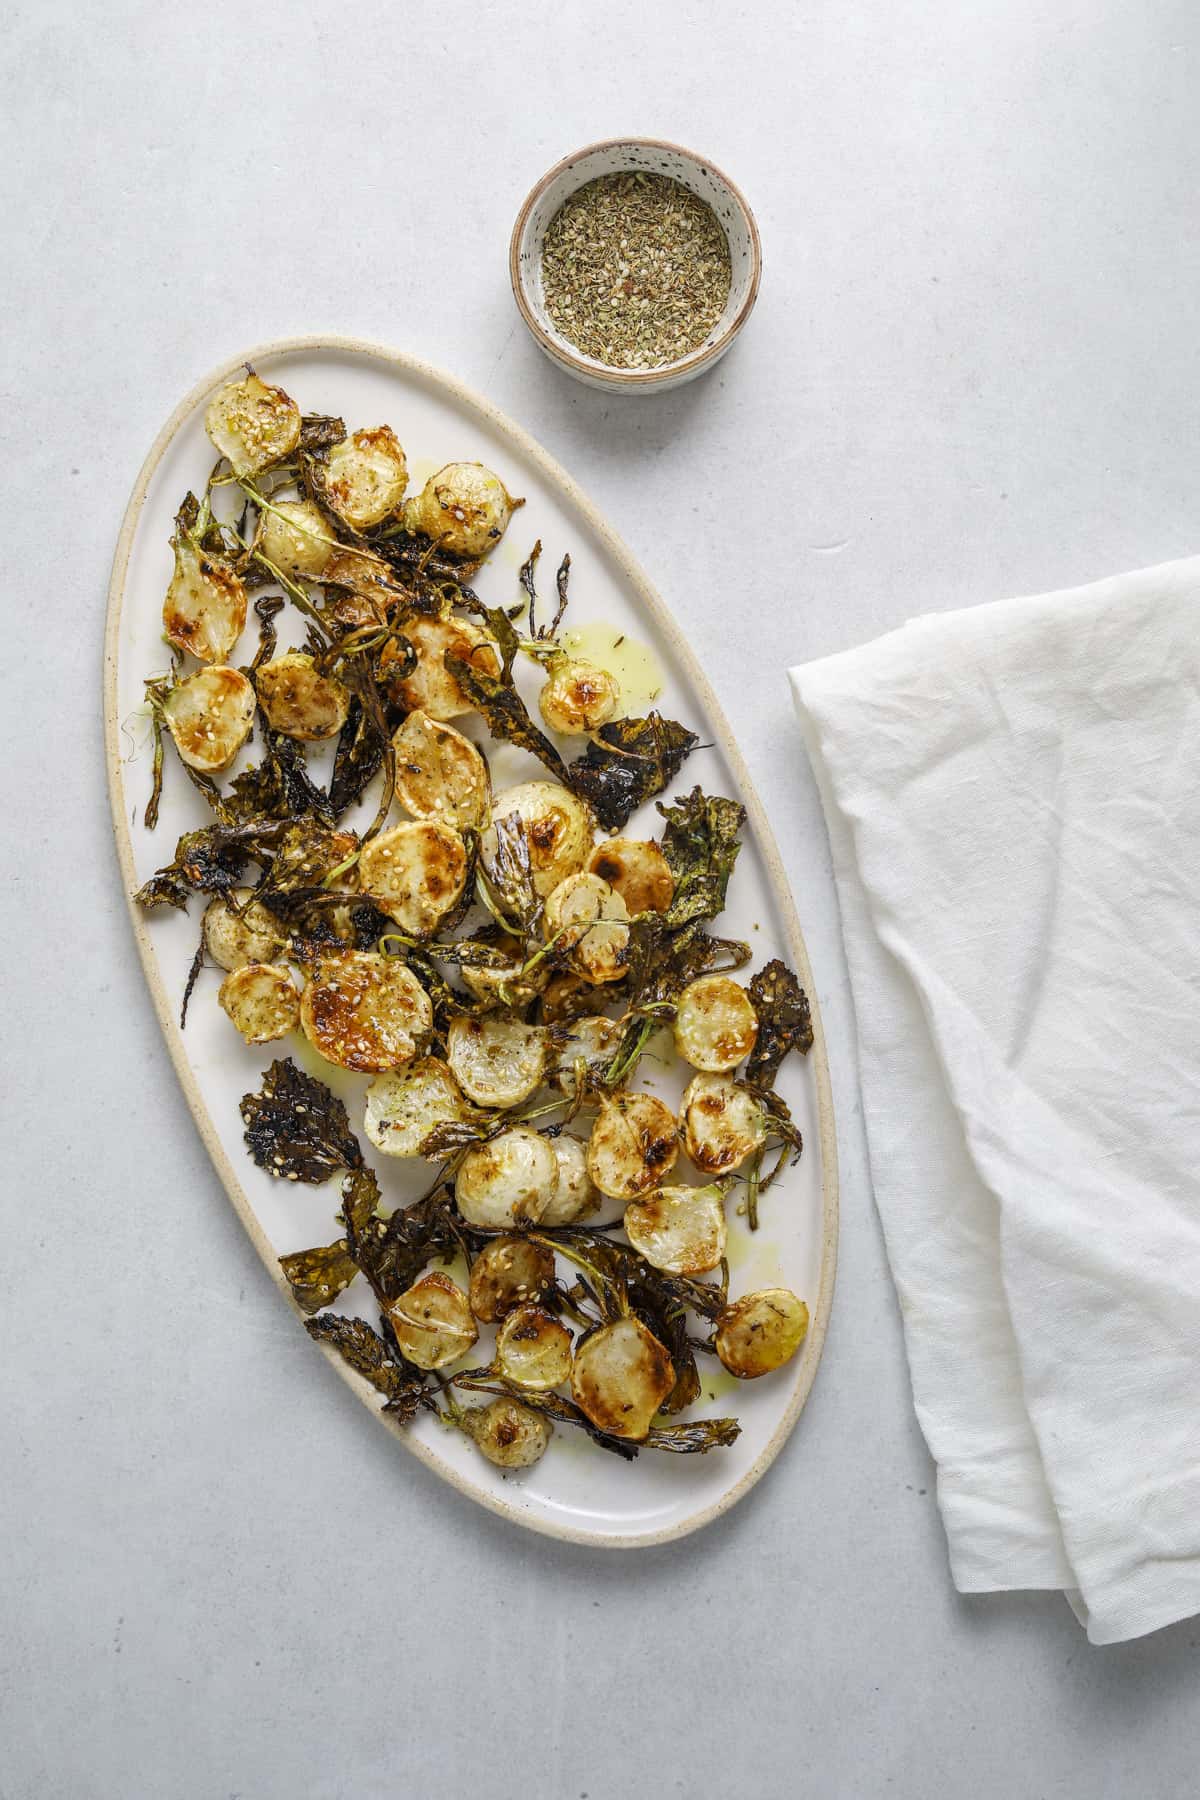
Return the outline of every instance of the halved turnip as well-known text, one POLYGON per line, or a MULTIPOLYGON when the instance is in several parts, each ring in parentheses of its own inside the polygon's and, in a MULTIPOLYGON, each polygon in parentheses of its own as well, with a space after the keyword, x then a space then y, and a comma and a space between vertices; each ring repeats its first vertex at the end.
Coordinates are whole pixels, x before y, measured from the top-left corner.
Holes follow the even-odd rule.
POLYGON ((495 1239, 486 1244, 471 1264, 469 1296, 472 1311, 478 1320, 490 1323, 501 1319, 518 1307, 538 1300, 552 1285, 555 1272, 554 1254, 546 1246, 532 1243, 527 1237, 514 1235, 495 1239))
POLYGON ((391 428, 387 425, 356 431, 330 449, 324 471, 323 496, 330 509, 354 531, 364 531, 388 518, 401 505, 409 477, 404 451, 391 428))
POLYGON ((707 1174, 725 1174, 737 1169, 765 1141, 766 1125, 764 1110, 756 1097, 725 1074, 699 1073, 690 1082, 683 1096, 681 1111, 685 1148, 694 1164, 707 1174))
POLYGON ((503 1377, 533 1391, 547 1391, 568 1380, 572 1369, 572 1334, 561 1321, 536 1304, 525 1304, 508 1314, 499 1329, 496 1340, 496 1360, 503 1377))
POLYGON ((418 710, 410 714, 392 737, 396 755, 395 792, 401 804, 418 819, 435 819, 458 829, 481 826, 487 818, 490 788, 487 764, 479 749, 457 729, 418 710))
POLYGON ((674 1041, 679 1054, 695 1068, 712 1073, 726 1072, 736 1067, 753 1049, 758 1029, 757 1016, 745 990, 727 975, 713 974, 701 977, 688 985, 679 1000, 674 1023, 674 1041))
POLYGON ((517 1126, 466 1152, 454 1183, 458 1211, 467 1223, 485 1229, 510 1229, 517 1224, 537 1224, 556 1192, 558 1167, 551 1141, 529 1127, 517 1126))
POLYGON ((428 937, 461 899, 470 863, 462 836, 450 826, 431 819, 406 822, 380 833, 363 847, 358 866, 359 882, 365 894, 409 936, 428 937))
POLYGON ((596 845, 589 860, 588 869, 606 881, 624 900, 630 916, 651 911, 666 911, 674 895, 674 877, 659 846, 651 841, 612 837, 596 845))
POLYGON ((169 642, 206 663, 225 661, 246 624, 248 596, 241 580, 226 562, 205 552, 179 528, 173 541, 175 569, 163 605, 163 632, 169 642))
POLYGON ((209 666, 189 675, 169 692, 163 703, 163 717, 182 761, 201 773, 218 773, 232 761, 251 730, 255 709, 255 695, 251 684, 239 670, 223 666, 209 666))
POLYGON ((538 697, 542 718, 550 729, 562 735, 583 735, 597 729, 612 719, 620 703, 620 688, 615 678, 608 671, 589 661, 563 655, 552 662, 545 682, 538 697))
POLYGON ((403 522, 408 531, 430 537, 442 549, 458 557, 477 559, 486 555, 503 536, 513 511, 525 502, 510 495, 500 478, 480 463, 449 463, 428 479, 420 493, 404 504, 403 522))
MULTIPOLYGON (((561 784, 550 780, 534 780, 500 791, 492 802, 492 818, 514 817, 519 821, 528 846, 534 887, 539 895, 546 898, 565 877, 581 871, 591 850, 595 827, 590 808, 561 784)), ((495 854, 495 835, 490 831, 484 834, 482 853, 486 868, 495 854)))
POLYGON ((567 1029, 566 1035, 556 1048, 554 1068, 549 1078, 551 1085, 563 1093, 574 1094, 582 1063, 584 1076, 599 1077, 611 1063, 616 1054, 623 1035, 623 1028, 620 1022, 604 1015, 593 1015, 575 1020, 567 1029))
POLYGON ((513 951, 510 959, 497 965, 463 965, 459 972, 464 985, 476 997, 494 1007, 521 1010, 544 990, 550 979, 550 964, 544 959, 527 966, 523 944, 517 939, 502 935, 495 942, 495 949, 502 951, 513 951))
POLYGON ((639 1319, 629 1314, 586 1335, 576 1347, 572 1372, 572 1393, 576 1402, 595 1426, 615 1436, 635 1441, 645 1438, 655 1415, 675 1385, 675 1372, 668 1351, 639 1319))
POLYGON ((447 1060, 465 1094, 480 1105, 502 1108, 512 1107, 532 1094, 543 1081, 549 1048, 545 1030, 518 1020, 489 1014, 482 1017, 458 1017, 452 1021, 447 1036, 447 1060))
POLYGON ((556 941, 570 951, 572 963, 585 978, 596 985, 620 980, 626 971, 626 955, 629 941, 628 914, 623 898, 598 876, 585 871, 565 877, 549 894, 544 910, 543 931, 547 941, 556 941))
POLYGON ((464 1408, 456 1422, 489 1462, 503 1469, 520 1469, 532 1466, 538 1462, 548 1446, 553 1433, 552 1423, 546 1417, 511 1399, 497 1398, 486 1406, 464 1408))
POLYGON ((658 1186, 677 1160, 678 1148, 676 1118, 659 1098, 643 1093, 633 1093, 602 1100, 587 1149, 587 1168, 593 1182, 605 1195, 628 1202, 658 1186))
POLYGON ((655 1268, 677 1275, 698 1276, 718 1268, 724 1255, 727 1235, 723 1192, 716 1184, 700 1188, 673 1185, 661 1187, 626 1207, 623 1224, 631 1245, 655 1268))
POLYGON ((334 736, 343 728, 349 707, 350 694, 340 679, 318 673, 313 656, 290 650, 262 664, 253 674, 259 703, 272 729, 301 742, 317 742, 334 736))
POLYGON ((400 649, 392 657, 386 649, 380 656, 379 673, 395 703, 409 712, 419 711, 439 723, 471 710, 473 705, 444 661, 449 654, 486 673, 498 674, 500 665, 492 640, 478 627, 462 619, 410 613, 399 618, 395 629, 416 654, 416 666, 406 673, 389 674, 391 664, 400 662, 400 649))
POLYGON ((465 1354, 478 1339, 478 1331, 465 1293, 446 1273, 436 1270, 424 1275, 388 1306, 387 1312, 401 1350, 407 1359, 421 1369, 431 1370, 443 1367, 465 1354))
POLYGON ((203 918, 204 941, 209 954, 223 969, 231 972, 249 963, 270 963, 286 943, 286 934, 279 922, 262 903, 254 899, 252 888, 236 888, 227 898, 219 896, 210 901, 203 918))
POLYGON ((384 1072, 371 1081, 366 1092, 364 1128, 370 1141, 385 1155, 404 1158, 419 1156, 421 1143, 437 1125, 469 1119, 473 1113, 447 1064, 437 1057, 425 1057, 403 1069, 384 1072))
POLYGON ((262 533, 259 546, 263 556, 286 576, 315 578, 326 572, 339 546, 333 530, 318 507, 311 501, 285 501, 272 501, 270 510, 264 509, 262 533))
POLYGON ((255 1045, 276 1041, 288 1035, 299 1023, 300 996, 287 968, 275 964, 250 962, 227 974, 218 992, 218 1002, 248 1044, 255 1045))
POLYGON ((791 1359, 803 1342, 808 1330, 809 1316, 807 1305, 788 1289, 777 1287, 757 1291, 728 1304, 718 1320, 715 1343, 719 1359, 729 1372, 742 1379, 752 1379, 772 1371, 791 1359))
POLYGON ((245 379, 225 385, 211 401, 205 415, 205 430, 220 454, 227 458, 236 476, 251 476, 286 458, 296 447, 300 438, 301 416, 299 407, 282 389, 263 382, 252 370, 245 379))
POLYGON ((427 993, 409 969, 396 958, 348 949, 323 953, 301 998, 301 1021, 310 1042, 326 1059, 344 1068, 376 1074, 412 1062, 432 1029, 432 1007, 427 993))

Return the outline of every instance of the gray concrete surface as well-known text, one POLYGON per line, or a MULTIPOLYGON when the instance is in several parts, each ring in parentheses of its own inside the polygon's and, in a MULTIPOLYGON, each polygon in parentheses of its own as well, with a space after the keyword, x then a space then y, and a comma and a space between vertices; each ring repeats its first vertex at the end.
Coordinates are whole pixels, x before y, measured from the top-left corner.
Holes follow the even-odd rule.
POLYGON ((573 1800, 666 1795, 952 1796, 1170 1800, 1195 1792, 1200 1627, 1192 1623, 1122 1649, 1091 1651, 1059 1598, 963 1601, 952 1592, 865 1170, 837 922, 819 811, 789 710, 785 664, 859 641, 914 612, 1045 588, 1195 551, 1200 17, 1188 0, 930 0, 929 4, 493 5, 134 5, 11 5, 1 41, 4 215, 3 458, 7 808, 2 1083, 8 1129, 0 1341, 0 1778, 1 1800, 344 1800, 369 1795, 573 1800), (123 910, 107 822, 99 714, 99 653, 107 564, 144 448, 177 398, 207 367, 245 343, 323 327, 391 340, 459 373, 531 429, 584 483, 661 585, 711 671, 777 825, 818 973, 835 1066, 844 1179, 841 1277, 826 1359, 801 1427, 760 1490, 701 1538, 621 1561, 512 1533, 407 1461, 297 1339, 208 1167, 159 1044, 123 910), (591 138, 627 129, 693 143, 729 169, 758 209, 767 260, 760 307, 742 342, 712 379, 640 405, 582 390, 544 364, 518 325, 506 288, 506 235, 519 198, 550 161, 591 138))

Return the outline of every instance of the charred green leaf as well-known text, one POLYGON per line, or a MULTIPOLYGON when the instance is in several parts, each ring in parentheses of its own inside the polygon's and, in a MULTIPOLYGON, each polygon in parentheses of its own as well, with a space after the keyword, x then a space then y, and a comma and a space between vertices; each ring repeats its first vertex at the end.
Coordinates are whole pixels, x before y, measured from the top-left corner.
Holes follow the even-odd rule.
POLYGON ((266 899, 266 889, 275 892, 311 888, 329 879, 348 858, 347 840, 356 850, 358 842, 354 835, 336 831, 318 816, 310 814, 287 822, 276 838, 262 897, 266 899))
POLYGON ((477 1120, 455 1120, 445 1121, 433 1127, 421 1141, 419 1148, 422 1156, 431 1160, 440 1160, 454 1155, 459 1151, 483 1141, 493 1132, 494 1126, 491 1120, 481 1118, 477 1120))
MULTIPOLYGON (((330 790, 332 811, 338 816, 354 801, 360 798, 373 775, 382 767, 385 776, 376 815, 365 836, 370 837, 383 826, 395 793, 395 753, 385 707, 370 654, 364 651, 344 658, 339 675, 351 692, 351 707, 338 743, 330 790)), ((401 665, 408 672, 416 661, 412 643, 393 634, 387 640, 387 648, 401 647, 406 653, 399 664, 392 662, 391 673, 396 674, 401 665)))
POLYGON ((422 1407, 438 1412, 436 1402, 431 1396, 426 1382, 414 1374, 410 1376, 405 1386, 387 1399, 382 1411, 401 1425, 408 1425, 422 1407))
POLYGON ((310 777, 302 748, 296 741, 263 727, 264 756, 261 762, 248 768, 233 779, 226 805, 232 822, 244 823, 267 819, 280 821, 312 819, 321 824, 332 827, 333 815, 328 796, 310 777))
POLYGON ((356 1268, 365 1275, 378 1299, 383 1299, 373 1275, 375 1254, 385 1229, 384 1221, 376 1213, 381 1197, 377 1178, 373 1170, 364 1165, 347 1174, 342 1184, 342 1205, 338 1217, 344 1228, 347 1251, 356 1268))
POLYGON ((362 1151, 350 1127, 345 1106, 325 1084, 303 1072, 290 1058, 271 1063, 258 1092, 245 1095, 240 1103, 246 1144, 255 1162, 273 1176, 313 1184, 324 1181, 339 1170, 353 1170, 362 1166, 362 1151))
POLYGON ((410 1206, 395 1211, 385 1223, 373 1220, 355 1248, 360 1266, 383 1306, 397 1299, 433 1260, 448 1261, 464 1247, 463 1229, 454 1212, 450 1190, 440 1181, 431 1194, 410 1206))
POLYGON ((405 958, 407 965, 428 994, 433 1008, 435 1036, 444 1047, 446 1033, 454 1017, 477 1012, 486 1003, 473 996, 462 993, 449 982, 431 959, 419 948, 409 948, 405 958))
POLYGON ((480 712, 493 736, 525 750, 540 760, 560 782, 568 783, 568 769, 555 747, 533 722, 511 676, 480 669, 462 658, 447 654, 445 665, 474 707, 480 712))
POLYGON ((805 991, 792 971, 780 959, 772 959, 753 977, 747 990, 758 1020, 758 1035, 746 1067, 745 1080, 756 1087, 770 1087, 785 1056, 794 1049, 805 1055, 814 1042, 810 1005, 805 991))
POLYGON ((661 792, 675 779, 685 759, 699 741, 697 734, 653 711, 647 717, 612 720, 595 733, 584 755, 573 762, 566 773, 567 784, 591 805, 601 825, 610 830, 620 829, 640 805, 661 792))
POLYGON ((328 1306, 355 1278, 359 1272, 343 1238, 331 1244, 280 1257, 279 1262, 297 1304, 305 1314, 310 1315, 328 1306))
POLYGON ((460 561, 441 549, 428 538, 410 533, 401 525, 385 528, 371 539, 372 546, 392 567, 398 583, 404 586, 412 604, 420 610, 429 612, 443 610, 448 598, 456 604, 461 593, 469 592, 460 585, 469 580, 480 566, 479 561, 460 561))
POLYGON ((752 1231, 758 1230, 758 1205, 760 1197, 768 1191, 790 1159, 794 1165, 804 1150, 802 1135, 785 1101, 774 1090, 763 1090, 746 1082, 737 1084, 745 1087, 758 1101, 766 1114, 769 1132, 779 1146, 779 1152, 773 1166, 765 1176, 762 1172, 768 1146, 765 1142, 754 1154, 747 1173, 746 1214, 748 1228, 752 1231))
POLYGON ((260 622, 260 633, 259 644, 250 668, 251 674, 264 663, 274 657, 277 645, 275 619, 286 603, 283 595, 269 594, 260 597, 254 604, 254 611, 260 622))
POLYGON ((803 1139, 799 1128, 795 1123, 789 1107, 780 1095, 773 1090, 763 1091, 745 1083, 759 1100, 767 1114, 770 1130, 793 1154, 793 1160, 799 1157, 803 1149, 803 1139))
POLYGON ((674 1313, 689 1309, 711 1319, 717 1317, 725 1305, 727 1288, 724 1270, 720 1284, 658 1271, 631 1247, 593 1228, 574 1226, 553 1232, 535 1231, 527 1234, 532 1242, 543 1244, 565 1256, 583 1274, 597 1304, 599 1320, 609 1323, 630 1308, 644 1313, 644 1322, 657 1334, 666 1328, 664 1308, 674 1313))
POLYGON ((555 640, 565 614, 569 600, 568 589, 571 560, 569 553, 565 553, 556 573, 557 606, 549 628, 538 634, 540 638, 555 640))
POLYGON ((351 700, 346 719, 338 739, 330 783, 329 804, 334 817, 339 817, 362 797, 365 788, 382 765, 387 743, 386 734, 380 732, 377 722, 365 712, 360 700, 355 696, 351 700))
POLYGON ((652 1425, 645 1441, 645 1448, 680 1454, 703 1454, 714 1448, 730 1447, 740 1435, 741 1427, 735 1417, 697 1420, 665 1427, 652 1425))
POLYGON ((348 1251, 357 1261, 359 1247, 375 1220, 375 1215, 381 1196, 377 1177, 372 1169, 364 1164, 348 1172, 343 1182, 341 1210, 339 1216, 346 1229, 348 1251))
MULTIPOLYGON (((478 883, 483 901, 501 926, 519 940, 532 936, 540 917, 542 901, 535 888, 528 837, 520 821, 515 815, 504 815, 494 820, 491 830, 494 844, 489 856, 478 865, 478 883)), ((501 967, 507 959, 502 955, 488 960, 483 966, 501 967)))
POLYGON ((251 859, 269 863, 282 828, 278 823, 255 820, 243 825, 229 826, 218 823, 183 835, 178 841, 174 860, 156 873, 134 896, 140 904, 150 907, 166 904, 185 910, 190 896, 198 892, 216 895, 226 894, 239 884, 246 862, 251 859))
POLYGON ((413 1376, 409 1369, 393 1360, 383 1339, 362 1320, 327 1313, 305 1320, 305 1328, 315 1341, 331 1346, 356 1373, 364 1378, 390 1401, 399 1401, 411 1394, 414 1384, 413 1376))
POLYGON ((145 830, 155 830, 158 821, 163 781, 164 757, 164 733, 166 729, 163 710, 163 703, 172 686, 172 676, 160 678, 149 678, 144 683, 145 698, 150 714, 153 744, 151 793, 144 814, 145 830))
POLYGON ((747 816, 741 804, 720 796, 706 796, 697 785, 687 797, 677 797, 675 806, 657 805, 667 825, 661 839, 663 854, 675 879, 674 896, 664 916, 669 926, 678 927, 699 919, 712 919, 724 909, 728 885, 740 847, 739 834, 747 816))
POLYGON ((311 455, 327 450, 346 439, 346 426, 341 418, 324 415, 302 415, 298 449, 302 455, 311 455))
POLYGON ((180 1013, 180 1030, 185 1030, 191 996, 206 959, 206 940, 202 923, 198 942, 185 984, 180 1013))
POLYGON ((536 621, 537 596, 536 591, 536 567, 542 553, 542 544, 539 537, 535 542, 530 554, 520 568, 519 579, 527 597, 528 621, 528 630, 531 640, 539 636, 536 621))
POLYGON ((370 950, 376 948, 382 935, 390 929, 391 921, 357 891, 309 885, 277 890, 266 884, 256 889, 255 898, 293 934, 292 952, 303 962, 319 949, 348 943, 355 949, 370 950), (333 927, 334 914, 344 909, 349 922, 350 936, 333 927))
POLYGON ((699 920, 673 931, 663 916, 651 912, 631 921, 627 963, 627 984, 631 1011, 671 1006, 689 983, 705 973, 724 972, 744 966, 752 953, 744 941, 727 939, 707 933, 699 920))
MULTIPOLYGON (((528 636, 534 646, 553 646, 568 604, 568 586, 570 567, 570 555, 565 553, 556 573, 557 606, 549 626, 538 626, 537 618, 536 567, 542 552, 542 544, 539 538, 520 570, 520 582, 527 596, 528 636)), ((536 648, 531 653, 538 655, 536 648)))
POLYGON ((482 621, 499 649, 501 660, 501 680, 506 683, 511 681, 512 670, 520 649, 520 638, 509 612, 501 607, 489 607, 472 594, 463 593, 457 602, 469 613, 482 621))
POLYGON ((512 960, 511 951, 506 951, 497 940, 509 935, 493 924, 466 938, 432 942, 410 938, 393 927, 385 931, 386 949, 394 942, 401 946, 406 961, 424 984, 429 973, 428 989, 433 997, 437 977, 428 966, 431 959, 465 968, 500 969, 510 967, 512 960))

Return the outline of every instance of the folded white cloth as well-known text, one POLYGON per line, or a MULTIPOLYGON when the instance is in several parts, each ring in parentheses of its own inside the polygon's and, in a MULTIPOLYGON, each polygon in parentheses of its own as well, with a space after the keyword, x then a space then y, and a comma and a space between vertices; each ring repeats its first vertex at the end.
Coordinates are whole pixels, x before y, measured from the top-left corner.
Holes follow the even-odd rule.
POLYGON ((828 822, 858 1023, 861 1078, 874 1186, 901 1305, 917 1413, 938 1467, 938 1492, 956 1585, 964 1591, 1061 1586, 1098 1644, 1136 1636, 1200 1609, 1200 557, 1063 592, 922 618, 870 645, 790 672, 828 822))

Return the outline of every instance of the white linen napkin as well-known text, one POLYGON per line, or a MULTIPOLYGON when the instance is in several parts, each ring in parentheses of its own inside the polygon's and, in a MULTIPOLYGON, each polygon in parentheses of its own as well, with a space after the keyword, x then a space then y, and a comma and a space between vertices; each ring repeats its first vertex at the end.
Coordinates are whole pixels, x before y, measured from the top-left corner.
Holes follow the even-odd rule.
POLYGON ((1200 1610, 1200 557, 1063 592, 922 618, 868 646, 790 671, 828 822, 857 1014, 864 1105, 876 1198, 901 1305, 916 1408, 935 1462, 953 1577, 961 1591, 1063 1587, 1097 1644, 1133 1637, 1200 1610))

